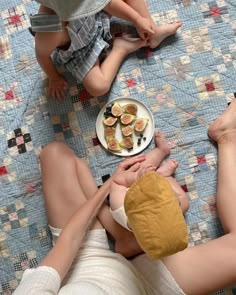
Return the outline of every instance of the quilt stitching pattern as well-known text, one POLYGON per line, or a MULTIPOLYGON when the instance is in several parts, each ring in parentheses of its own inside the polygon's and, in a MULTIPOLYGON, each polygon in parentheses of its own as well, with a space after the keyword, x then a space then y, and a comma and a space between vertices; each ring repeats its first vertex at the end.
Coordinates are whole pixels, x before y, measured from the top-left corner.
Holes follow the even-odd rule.
MULTIPOLYGON (((236 6, 234 1, 216 0, 170 0, 164 1, 148 0, 153 19, 160 24, 181 20, 183 25, 176 35, 168 38, 156 49, 144 48, 129 56, 123 63, 109 93, 100 97, 91 97, 82 86, 77 84, 74 78, 59 64, 58 69, 70 83, 66 100, 58 102, 47 97, 47 78, 37 63, 34 51, 34 39, 28 32, 30 14, 37 12, 37 4, 30 0, 2 0, 0 4, 0 182, 0 295, 12 294, 20 280, 24 270, 36 266, 47 253, 52 245, 44 207, 39 160, 39 154, 43 147, 54 140, 66 142, 90 167, 99 187, 111 174, 121 159, 105 151, 98 140, 95 129, 96 118, 101 108, 109 101, 117 97, 124 96, 137 98, 149 107, 153 114, 156 127, 164 132, 171 150, 171 157, 179 161, 179 168, 174 175, 190 200, 190 209, 186 215, 191 246, 197 245, 220 236, 223 232, 218 218, 215 198, 217 170, 217 149, 207 138, 207 127, 226 107, 236 96, 236 6)), ((134 28, 125 22, 114 19, 112 23, 112 35, 118 36, 122 30, 135 34, 134 28)), ((236 295, 236 289, 232 286, 215 294, 236 295)), ((153 141, 146 150, 154 148, 153 141)))

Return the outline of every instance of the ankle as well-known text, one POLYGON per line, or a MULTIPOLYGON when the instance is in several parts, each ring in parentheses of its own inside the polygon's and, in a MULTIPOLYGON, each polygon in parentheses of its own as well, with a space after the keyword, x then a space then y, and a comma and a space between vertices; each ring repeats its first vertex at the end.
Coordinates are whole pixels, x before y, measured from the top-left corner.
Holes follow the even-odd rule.
POLYGON ((164 145, 166 146, 160 147, 158 148, 159 152, 161 152, 165 158, 167 156, 170 154, 170 149, 168 145, 164 145))
POLYGON ((216 141, 218 145, 221 144, 227 144, 231 143, 236 144, 236 130, 233 130, 229 131, 225 131, 225 133, 224 133, 217 138, 216 141))

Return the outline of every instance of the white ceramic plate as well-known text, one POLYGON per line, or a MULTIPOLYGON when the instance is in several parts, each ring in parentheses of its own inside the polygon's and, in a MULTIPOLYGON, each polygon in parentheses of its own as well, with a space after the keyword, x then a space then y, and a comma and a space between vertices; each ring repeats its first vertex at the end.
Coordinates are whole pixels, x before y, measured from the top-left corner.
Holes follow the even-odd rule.
MULTIPOLYGON (((141 102, 133 98, 128 98, 120 97, 108 102, 101 110, 98 115, 96 122, 96 130, 98 138, 103 147, 112 153, 121 156, 131 156, 139 153, 143 151, 150 143, 153 138, 155 128, 154 119, 152 114, 148 107, 141 102), (122 151, 116 152, 110 151, 107 146, 107 143, 104 136, 104 126, 103 121, 105 118, 104 113, 107 107, 117 102, 122 106, 126 104, 133 103, 138 107, 136 118, 148 118, 149 120, 147 126, 142 134, 143 134, 143 137, 140 145, 137 144, 139 136, 134 133, 132 139, 133 137, 134 145, 132 150, 125 149, 120 150, 122 151), (147 138, 145 141, 143 138, 147 138)), ((123 137, 122 135, 120 126, 116 126, 116 133, 115 137, 120 141, 121 141, 123 137)))

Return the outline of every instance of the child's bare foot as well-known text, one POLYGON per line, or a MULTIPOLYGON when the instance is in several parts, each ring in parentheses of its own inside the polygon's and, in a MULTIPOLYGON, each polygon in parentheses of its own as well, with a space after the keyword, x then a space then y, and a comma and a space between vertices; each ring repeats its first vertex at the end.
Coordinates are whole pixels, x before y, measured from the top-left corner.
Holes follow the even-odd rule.
POLYGON ((232 139, 236 140, 236 99, 231 102, 231 103, 228 108, 224 111, 222 115, 213 122, 210 126, 208 130, 208 133, 209 137, 218 143, 224 143, 229 141, 227 140, 232 140, 232 139))
POLYGON ((158 168, 161 163, 166 156, 169 155, 170 151, 170 149, 166 141, 164 136, 161 131, 156 131, 155 134, 154 141, 155 139, 156 148, 155 148, 146 154, 146 159, 142 164, 141 162, 141 166, 148 164, 150 164, 155 167, 158 168))
POLYGON ((183 190, 178 183, 174 178, 170 176, 171 177, 167 177, 167 179, 170 183, 172 187, 172 188, 176 194, 177 198, 179 202, 179 204, 183 213, 184 214, 189 208, 189 202, 185 192, 183 190))
POLYGON ((116 239, 115 244, 115 250, 116 252, 121 254, 125 257, 130 257, 135 256, 139 254, 143 253, 143 251, 140 247, 135 237, 132 232, 128 231, 129 230, 124 230, 124 232, 122 236, 122 239, 116 239))
POLYGON ((141 177, 142 176, 148 172, 151 171, 155 171, 156 169, 156 167, 151 164, 145 163, 142 165, 141 166, 137 172, 137 178, 141 177))
POLYGON ((129 38, 124 36, 122 37, 118 37, 114 39, 113 44, 113 49, 115 49, 118 53, 118 51, 124 55, 122 56, 125 56, 143 47, 147 46, 147 41, 135 38, 136 39, 129 38))
POLYGON ((160 131, 156 131, 155 134, 155 143, 158 150, 163 152, 164 156, 165 156, 169 155, 170 151, 170 149, 168 145, 162 132, 160 131))
POLYGON ((177 30, 181 27, 182 23, 183 22, 177 21, 171 24, 167 24, 158 26, 157 25, 155 29, 155 33, 150 39, 150 48, 155 48, 166 38, 171 35, 175 34, 177 30))
POLYGON ((170 159, 156 170, 157 173, 165 177, 171 176, 174 173, 178 166, 178 162, 176 160, 170 159))

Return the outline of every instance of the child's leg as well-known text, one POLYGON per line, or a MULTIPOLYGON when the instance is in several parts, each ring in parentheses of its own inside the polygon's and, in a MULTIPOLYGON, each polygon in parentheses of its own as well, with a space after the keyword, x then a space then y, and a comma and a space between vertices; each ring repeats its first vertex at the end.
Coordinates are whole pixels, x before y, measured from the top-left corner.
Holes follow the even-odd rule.
POLYGON ((176 180, 176 179, 172 177, 173 172, 174 173, 178 166, 178 162, 176 160, 170 159, 172 160, 169 160, 163 165, 159 167, 156 171, 159 174, 167 178, 167 179, 170 183, 172 187, 172 188, 176 194, 178 200, 183 214, 189 209, 189 202, 186 194, 179 184, 176 180))
POLYGON ((236 283, 236 253, 235 249, 236 245, 236 184, 235 180, 236 170, 236 115, 236 100, 234 100, 225 112, 214 122, 211 125, 208 133, 210 137, 218 143, 218 177, 217 200, 217 206, 218 214, 225 232, 225 235, 219 238, 198 246, 188 248, 183 251, 164 259, 163 260, 177 282, 186 294, 195 295, 209 294, 236 283))
POLYGON ((124 0, 127 4, 135 10, 142 16, 150 20, 153 24, 153 28, 155 32, 155 34, 151 37, 150 42, 150 46, 151 48, 155 48, 167 37, 171 35, 175 34, 178 29, 178 28, 183 24, 179 21, 169 24, 161 25, 157 25, 153 20, 148 9, 148 8, 147 4, 145 0, 124 0))
POLYGON ((183 213, 184 214, 189 208, 189 202, 186 194, 182 188, 180 186, 177 181, 172 177, 170 176, 166 178, 170 183, 172 187, 172 188, 176 194, 177 198, 179 202, 179 204, 183 213))
POLYGON ((156 131, 154 137, 156 148, 155 148, 146 154, 146 158, 144 162, 141 163, 141 167, 145 167, 149 165, 151 165, 157 168, 161 163, 168 154, 169 156, 170 150, 170 149, 168 145, 162 132, 160 131, 156 131))
POLYGON ((157 169, 156 170, 157 173, 165 177, 169 177, 170 176, 174 173, 178 166, 178 162, 176 160, 172 159, 169 160, 162 165, 157 169))
MULTIPOLYGON (((185 213, 189 208, 189 202, 185 192, 183 190, 175 179, 171 176, 175 171, 178 166, 178 162, 174 160, 169 160, 163 165, 155 171, 160 175, 166 177, 175 193, 180 205, 182 212, 185 213)), ((152 166, 147 165, 142 167, 141 167, 138 173, 139 177, 146 173, 147 171, 152 170, 152 166)))
MULTIPOLYGON (((74 154, 72 150, 64 144, 60 143, 52 143, 45 147, 40 156, 44 194, 46 208, 49 224, 57 228, 63 228, 70 218, 83 203, 88 199, 94 196, 97 189, 97 187, 90 170, 86 164, 74 154)), ((103 204, 98 214, 99 221, 95 221, 94 228, 102 228, 102 224, 108 232, 112 235, 115 240, 116 251, 126 256, 132 256, 142 252, 135 239, 132 233, 126 230, 117 223, 116 223, 112 217, 108 206, 103 204)))
POLYGON ((174 160, 170 160, 166 163, 163 165, 159 167, 159 166, 165 157, 170 154, 170 149, 168 145, 162 132, 156 130, 155 134, 155 138, 156 148, 146 154, 146 158, 144 162, 141 163, 141 167, 138 176, 140 176, 146 172, 146 171, 151 170, 153 166, 157 168, 157 173, 163 176, 167 177, 167 178, 176 194, 178 199, 179 200, 182 211, 184 213, 188 210, 189 206, 188 198, 183 190, 174 178, 170 176, 175 172, 175 171, 178 166, 178 162, 174 160))
POLYGON ((115 38, 113 42, 113 46, 111 52, 101 64, 97 61, 95 65, 86 76, 83 81, 83 85, 90 94, 94 96, 100 96, 108 92, 121 64, 126 56, 142 47, 146 46, 146 41, 140 40, 142 39, 137 40, 133 40, 133 41, 122 38, 115 38))

